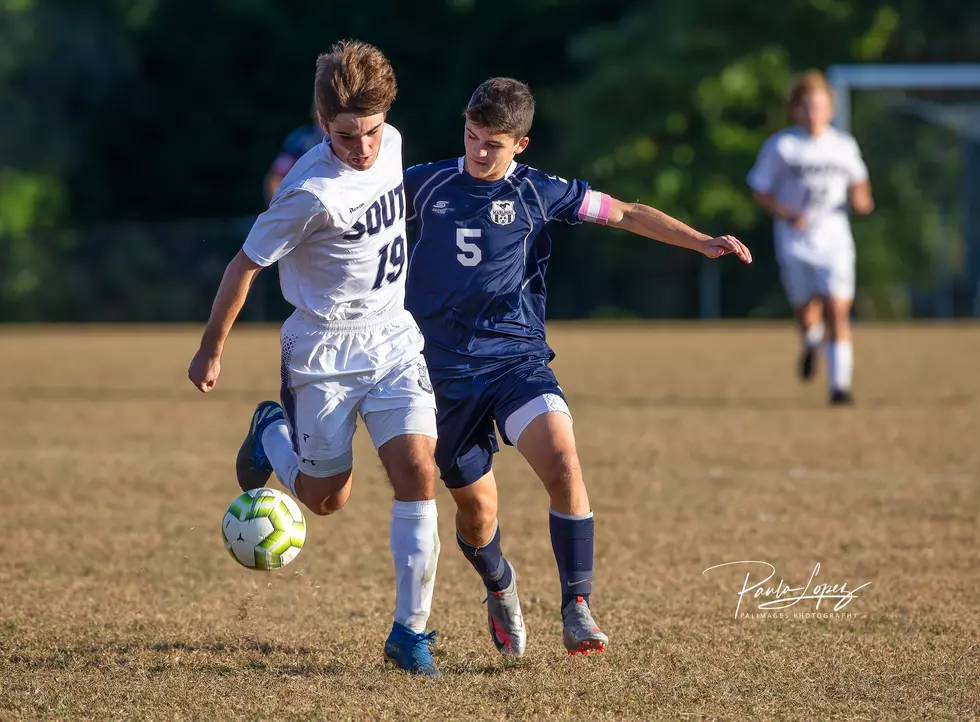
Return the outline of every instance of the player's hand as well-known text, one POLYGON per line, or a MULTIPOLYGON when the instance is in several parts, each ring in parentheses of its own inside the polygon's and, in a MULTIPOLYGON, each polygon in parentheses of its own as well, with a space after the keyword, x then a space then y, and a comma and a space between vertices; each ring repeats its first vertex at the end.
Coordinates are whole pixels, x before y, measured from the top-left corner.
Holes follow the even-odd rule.
POLYGON ((188 378, 200 391, 206 393, 214 387, 220 373, 220 357, 206 351, 202 348, 194 356, 188 368, 188 378))
POLYGON ((801 213, 802 214, 797 215, 790 220, 790 224, 794 229, 802 231, 806 229, 807 225, 807 220, 805 214, 801 213))
POLYGON ((740 260, 746 263, 752 263, 752 256, 749 250, 743 243, 733 236, 725 235, 708 240, 703 247, 702 253, 710 258, 717 258, 724 255, 733 254, 737 256, 740 260))

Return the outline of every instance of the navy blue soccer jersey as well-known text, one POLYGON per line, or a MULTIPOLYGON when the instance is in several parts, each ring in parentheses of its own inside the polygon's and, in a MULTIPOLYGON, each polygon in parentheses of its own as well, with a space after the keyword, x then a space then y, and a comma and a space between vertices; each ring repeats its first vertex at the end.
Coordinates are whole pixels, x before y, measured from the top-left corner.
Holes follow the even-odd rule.
POLYGON ((273 172, 280 176, 285 176, 300 157, 322 141, 324 137, 324 131, 316 125, 304 125, 295 129, 287 136, 279 153, 273 163, 273 172))
POLYGON ((591 191, 585 182, 554 177, 523 164, 512 163, 504 178, 490 182, 477 180, 464 171, 462 158, 415 166, 405 171, 406 200, 414 230, 407 281, 406 305, 419 323, 426 341, 425 354, 431 370, 443 376, 462 376, 522 357, 549 360, 554 356, 545 339, 545 275, 552 244, 547 227, 553 222, 572 224, 600 217, 599 204, 608 202, 608 197, 591 191))
POLYGON ((318 125, 305 125, 297 128, 287 136, 283 144, 282 152, 289 154, 298 159, 312 148, 319 144, 324 139, 324 132, 318 125))

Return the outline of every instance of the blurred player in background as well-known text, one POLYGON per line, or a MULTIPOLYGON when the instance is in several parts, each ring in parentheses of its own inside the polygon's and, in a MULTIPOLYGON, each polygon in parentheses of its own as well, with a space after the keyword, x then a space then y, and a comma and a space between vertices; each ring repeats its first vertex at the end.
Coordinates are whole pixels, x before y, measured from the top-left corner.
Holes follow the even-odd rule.
POLYGON ((406 302, 425 335, 425 353, 435 391, 438 411, 437 466, 456 503, 457 542, 464 555, 480 575, 487 590, 488 623, 492 641, 501 653, 519 655, 525 651, 526 637, 513 566, 503 557, 492 458, 498 449, 494 423, 506 443, 516 446, 542 481, 550 498, 550 532, 559 574, 564 645, 570 654, 602 651, 609 640, 593 619, 589 603, 592 588, 594 519, 577 454, 569 408, 549 364, 555 354, 545 341, 545 272, 551 252, 550 224, 591 222, 625 229, 638 235, 695 250, 713 259, 728 253, 750 263, 750 252, 733 236, 709 237, 650 207, 618 201, 578 180, 568 181, 516 162, 514 157, 526 149, 535 103, 528 86, 510 78, 493 78, 476 89, 465 112, 464 157, 409 168, 405 176, 410 219, 416 218, 406 302))
POLYGON ((314 103, 311 112, 312 124, 299 126, 287 136, 279 153, 274 160, 264 179, 265 200, 266 204, 270 203, 279 185, 297 161, 310 150, 320 144, 324 137, 324 132, 317 120, 316 107, 314 103))
POLYGON ((817 351, 824 337, 825 321, 829 339, 827 347, 829 394, 831 404, 852 404, 853 352, 849 317, 855 289, 855 249, 848 218, 848 204, 858 214, 869 214, 874 205, 866 166, 853 136, 830 126, 834 113, 834 99, 829 85, 820 71, 807 71, 793 84, 788 112, 796 124, 773 135, 765 143, 747 179, 756 201, 774 217, 776 254, 783 283, 802 336, 803 346, 798 373, 804 381, 812 378, 817 351))
POLYGON ((296 309, 282 327, 282 406, 270 400, 258 404, 236 462, 239 484, 245 491, 265 486, 273 469, 284 486, 317 515, 328 515, 345 506, 352 488, 352 441, 358 413, 367 427, 394 491, 389 538, 396 576, 395 620, 384 648, 385 658, 413 674, 438 675, 429 647, 434 634, 424 634, 430 610, 439 549, 435 495, 435 403, 423 356, 421 332, 404 306, 406 253, 405 209, 401 137, 384 119, 396 95, 396 79, 387 58, 375 47, 354 41, 339 44, 316 61, 316 112, 328 138, 300 158, 277 187, 268 210, 258 217, 238 255, 229 264, 219 287, 201 345, 188 370, 189 379, 205 393, 218 381, 222 348, 258 271, 278 261, 283 295, 296 309))

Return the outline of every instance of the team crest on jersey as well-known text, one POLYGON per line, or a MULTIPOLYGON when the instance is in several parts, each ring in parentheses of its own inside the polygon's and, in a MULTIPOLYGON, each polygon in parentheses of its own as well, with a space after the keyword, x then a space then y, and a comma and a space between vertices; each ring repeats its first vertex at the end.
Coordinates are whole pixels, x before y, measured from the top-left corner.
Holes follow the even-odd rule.
POLYGON ((419 386, 426 392, 431 394, 433 391, 425 363, 419 362, 417 365, 417 369, 419 374, 418 381, 419 386))
POLYGON ((493 222, 499 225, 507 225, 513 223, 516 218, 515 201, 493 201, 491 208, 491 218, 493 222))

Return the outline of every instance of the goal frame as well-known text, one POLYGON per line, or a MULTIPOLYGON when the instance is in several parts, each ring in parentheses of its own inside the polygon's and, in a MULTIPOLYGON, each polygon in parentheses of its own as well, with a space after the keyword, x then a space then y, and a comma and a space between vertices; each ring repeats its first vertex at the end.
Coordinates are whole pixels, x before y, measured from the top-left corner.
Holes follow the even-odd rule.
POLYGON ((839 64, 830 66, 827 71, 827 78, 835 92, 836 110, 834 125, 844 130, 850 131, 851 117, 851 90, 907 89, 912 90, 943 89, 980 89, 980 64, 871 64, 867 65, 839 64))
MULTIPOLYGON (((828 67, 826 74, 835 94, 836 112, 833 125, 848 132, 851 128, 851 92, 857 90, 980 90, 980 64, 965 64, 838 64, 828 67)), ((974 317, 980 317, 980 183, 967 180, 977 175, 976 167, 980 165, 980 107, 973 111, 960 114, 941 111, 925 102, 916 109, 915 114, 930 122, 950 128, 960 138, 972 170, 964 170, 963 191, 966 204, 963 233, 967 256, 964 272, 972 289, 973 300, 971 312, 974 317)), ((953 316, 951 299, 940 315, 953 316)))

